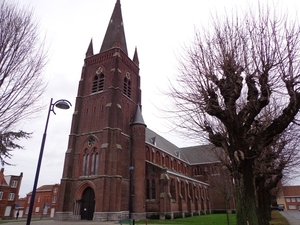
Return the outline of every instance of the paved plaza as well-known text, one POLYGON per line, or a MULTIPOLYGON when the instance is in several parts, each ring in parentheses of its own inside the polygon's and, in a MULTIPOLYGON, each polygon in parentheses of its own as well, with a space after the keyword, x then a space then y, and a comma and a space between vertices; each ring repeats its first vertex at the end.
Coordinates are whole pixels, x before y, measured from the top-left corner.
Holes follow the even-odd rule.
MULTIPOLYGON (((114 225, 119 224, 118 221, 97 222, 91 221, 80 220, 78 221, 58 221, 50 220, 44 219, 46 220, 35 220, 31 221, 31 225, 73 225, 71 224, 80 225, 114 225)), ((290 211, 286 210, 287 211, 279 212, 289 221, 290 225, 299 225, 300 223, 300 211, 292 210, 294 211, 288 210, 290 211)), ((21 219, 23 220, 16 220, 6 221, 8 222, 4 224, 6 225, 24 225, 26 224, 26 220, 21 219)))

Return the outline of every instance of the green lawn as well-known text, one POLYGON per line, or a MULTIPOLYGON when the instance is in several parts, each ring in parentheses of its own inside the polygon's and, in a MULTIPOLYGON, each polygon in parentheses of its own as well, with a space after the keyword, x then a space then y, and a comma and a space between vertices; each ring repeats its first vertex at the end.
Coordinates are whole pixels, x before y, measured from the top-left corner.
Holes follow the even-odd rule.
MULTIPOLYGON (((207 215, 198 216, 169 220, 149 220, 148 219, 147 224, 168 224, 187 225, 227 225, 226 214, 209 214, 207 215)), ((230 221, 230 225, 236 225, 235 214, 229 214, 230 221)), ((146 224, 146 221, 137 221, 136 224, 146 224)))
MULTIPOLYGON (((226 214, 210 214, 206 215, 191 217, 177 219, 171 220, 147 220, 147 224, 163 224, 167 225, 171 224, 184 225, 227 225, 227 223, 226 214)), ((290 225, 287 221, 278 211, 274 211, 273 213, 272 211, 272 221, 270 221, 270 225, 290 225)), ((229 214, 230 221, 230 225, 236 225, 236 221, 235 214, 229 214)), ((136 221, 136 224, 146 224, 146 221, 136 221)))

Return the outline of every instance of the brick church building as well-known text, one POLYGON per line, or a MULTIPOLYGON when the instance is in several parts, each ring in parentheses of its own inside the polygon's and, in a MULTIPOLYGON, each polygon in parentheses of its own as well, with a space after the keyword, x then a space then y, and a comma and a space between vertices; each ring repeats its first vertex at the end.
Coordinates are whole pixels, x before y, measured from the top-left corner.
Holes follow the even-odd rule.
POLYGON ((209 153, 212 147, 206 146, 199 146, 188 148, 179 148, 157 134, 148 128, 142 116, 140 80, 139 71, 139 60, 136 48, 132 59, 128 56, 121 10, 120 0, 117 0, 99 53, 94 53, 92 40, 88 46, 80 79, 67 150, 65 156, 63 175, 61 180, 59 201, 55 216, 55 220, 92 220, 97 221, 118 220, 122 218, 128 218, 139 219, 149 217, 174 218, 210 212, 212 208, 225 208, 217 205, 222 203, 212 203, 211 199, 209 180, 206 176, 213 166, 220 163, 214 154, 209 153))

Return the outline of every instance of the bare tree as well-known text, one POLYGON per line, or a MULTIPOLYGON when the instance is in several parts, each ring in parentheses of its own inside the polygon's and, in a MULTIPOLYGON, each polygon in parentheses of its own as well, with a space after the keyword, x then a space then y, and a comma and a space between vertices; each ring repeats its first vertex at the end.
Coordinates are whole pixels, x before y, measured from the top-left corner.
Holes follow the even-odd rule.
POLYGON ((38 29, 36 23, 33 19, 33 12, 27 9, 19 9, 17 5, 4 0, 0 4, 0 143, 0 162, 7 163, 3 158, 11 156, 10 151, 15 148, 22 148, 15 143, 16 139, 23 138, 28 138, 29 134, 23 131, 13 131, 20 120, 26 118, 41 109, 36 103, 43 92, 45 88, 43 81, 42 71, 45 65, 45 54, 43 42, 39 38, 38 29))
MULTIPOLYGON (((255 181, 257 160, 265 154, 266 149, 273 145, 280 134, 287 131, 290 124, 295 121, 300 105, 300 26, 285 15, 279 15, 268 7, 258 6, 258 10, 250 7, 248 12, 237 12, 231 16, 226 14, 221 20, 217 15, 212 21, 208 29, 199 30, 196 34, 194 43, 186 49, 186 53, 180 60, 180 73, 177 78, 177 82, 172 86, 170 95, 174 99, 176 119, 174 123, 187 131, 191 135, 204 137, 217 146, 223 148, 228 158, 227 167, 232 173, 235 183, 235 187, 237 214, 237 224, 262 225, 266 223, 258 213, 256 185, 255 181), (266 112, 272 112, 266 117, 266 112)), ((281 156, 274 154, 276 160, 281 156)))

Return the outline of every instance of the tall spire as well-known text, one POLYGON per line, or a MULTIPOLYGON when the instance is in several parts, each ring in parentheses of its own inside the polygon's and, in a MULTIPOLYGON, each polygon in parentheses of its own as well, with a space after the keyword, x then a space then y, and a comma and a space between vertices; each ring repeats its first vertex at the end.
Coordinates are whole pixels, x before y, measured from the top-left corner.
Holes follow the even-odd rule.
POLYGON ((123 23, 121 8, 120 0, 117 0, 110 20, 106 31, 105 37, 104 37, 100 51, 101 52, 105 51, 114 47, 118 47, 122 49, 125 54, 128 55, 125 35, 123 23))
POLYGON ((139 60, 137 50, 137 48, 135 48, 135 50, 133 58, 133 62, 135 62, 138 67, 139 65, 139 60))
POLYGON ((86 57, 92 56, 93 54, 93 45, 92 38, 91 40, 86 53, 86 57))

